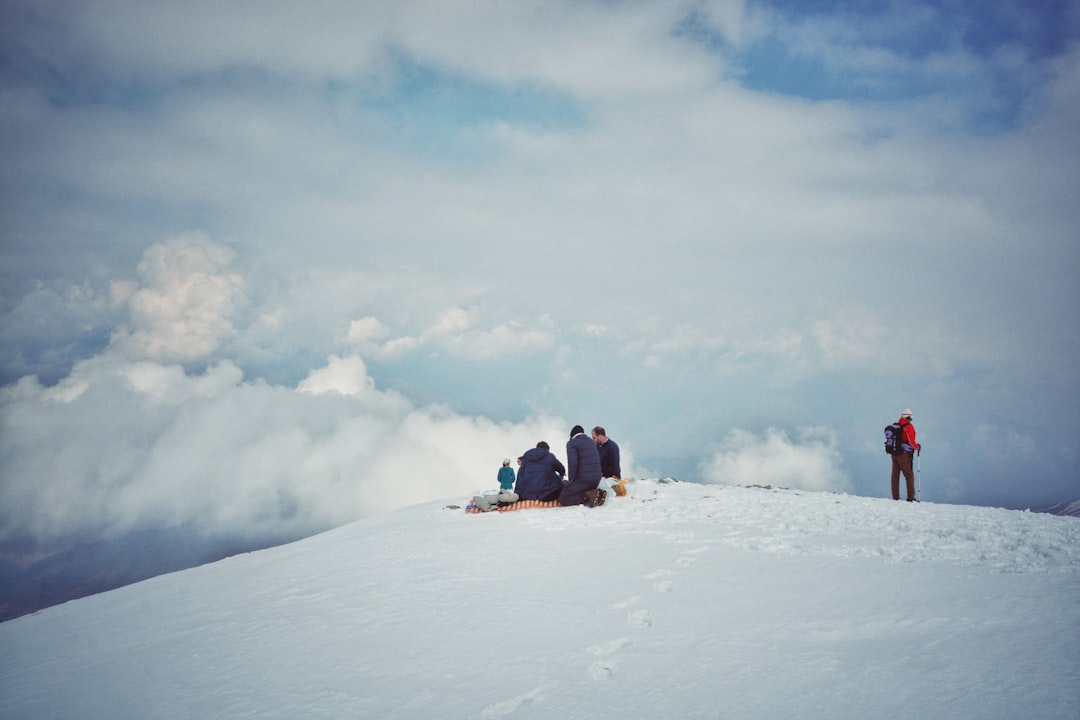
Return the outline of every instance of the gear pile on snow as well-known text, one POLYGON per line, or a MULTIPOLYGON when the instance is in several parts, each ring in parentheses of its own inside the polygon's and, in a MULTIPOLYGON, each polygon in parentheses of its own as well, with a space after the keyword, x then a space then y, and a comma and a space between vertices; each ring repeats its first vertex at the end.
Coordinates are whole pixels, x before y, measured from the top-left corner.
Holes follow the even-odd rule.
MULTIPOLYGON (((558 499, 542 501, 538 500, 521 500, 517 494, 507 491, 492 493, 474 496, 469 502, 465 509, 465 513, 476 514, 495 511, 506 512, 532 508, 548 508, 561 507, 558 499)), ((608 491, 602 487, 586 492, 584 505, 588 507, 598 507, 604 504, 608 495, 608 491)), ((611 487, 619 497, 625 497, 627 493, 626 486, 629 480, 625 477, 611 487)))

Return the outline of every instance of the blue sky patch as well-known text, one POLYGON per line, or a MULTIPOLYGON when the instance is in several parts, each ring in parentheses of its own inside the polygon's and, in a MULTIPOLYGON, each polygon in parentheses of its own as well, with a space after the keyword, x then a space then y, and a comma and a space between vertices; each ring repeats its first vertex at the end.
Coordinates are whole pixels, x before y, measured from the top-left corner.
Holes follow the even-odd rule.
POLYGON ((1024 4, 1008 2, 962 2, 894 3, 841 1, 808 3, 791 0, 775 0, 750 6, 769 17, 768 30, 736 47, 698 14, 690 14, 676 31, 724 56, 741 83, 749 89, 794 96, 816 101, 899 102, 934 96, 971 97, 967 129, 976 132, 992 132, 1016 128, 1027 102, 1039 86, 1038 80, 1017 72, 1012 57, 1041 61, 1057 56, 1080 37, 1079 13, 1066 2, 1055 1, 1024 4), (864 61, 870 55, 876 62, 864 61))
POLYGON ((585 113, 582 107, 566 94, 534 84, 522 84, 506 87, 469 78, 403 57, 399 61, 396 82, 386 91, 371 94, 364 101, 365 106, 382 112, 395 123, 396 129, 417 149, 459 158, 488 155, 491 150, 482 131, 500 123, 539 133, 565 131, 585 126, 585 113))

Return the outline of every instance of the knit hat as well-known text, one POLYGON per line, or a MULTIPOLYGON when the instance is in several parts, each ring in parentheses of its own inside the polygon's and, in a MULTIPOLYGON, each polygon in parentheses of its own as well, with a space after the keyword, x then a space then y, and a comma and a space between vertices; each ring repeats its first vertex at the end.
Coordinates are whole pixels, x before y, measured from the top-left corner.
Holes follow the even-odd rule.
POLYGON ((511 462, 510 458, 504 458, 503 463, 503 465, 509 465, 511 462))
POLYGON ((911 418, 912 416, 912 412, 910 409, 906 409, 902 412, 901 417, 906 417, 911 418))

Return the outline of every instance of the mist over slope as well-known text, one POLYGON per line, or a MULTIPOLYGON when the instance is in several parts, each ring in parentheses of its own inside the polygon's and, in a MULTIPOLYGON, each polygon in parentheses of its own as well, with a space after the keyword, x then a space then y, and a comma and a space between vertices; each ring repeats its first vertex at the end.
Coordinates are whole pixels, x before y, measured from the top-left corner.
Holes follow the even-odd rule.
POLYGON ((627 498, 612 498, 605 506, 466 515, 458 502, 429 503, 382 514, 302 541, 160 577, 0 624, 0 716, 13 718, 348 717, 412 718, 845 717, 942 718, 1074 718, 1080 697, 1075 629, 1080 626, 1080 524, 1073 518, 987 508, 904 503, 839 494, 638 480, 627 498))

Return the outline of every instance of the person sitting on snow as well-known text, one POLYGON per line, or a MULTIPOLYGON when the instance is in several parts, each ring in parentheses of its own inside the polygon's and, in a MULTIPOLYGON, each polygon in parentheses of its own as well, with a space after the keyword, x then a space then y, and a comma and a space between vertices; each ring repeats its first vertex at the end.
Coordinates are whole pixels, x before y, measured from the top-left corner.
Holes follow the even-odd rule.
POLYGON ((563 477, 566 473, 566 468, 550 450, 550 446, 544 441, 539 441, 536 447, 525 452, 520 459, 515 492, 521 500, 537 500, 546 501, 558 498, 563 486, 563 477))
POLYGON ((595 426, 592 431, 592 437, 597 446, 600 458, 602 477, 607 480, 618 496, 623 496, 627 494, 626 488, 627 480, 623 478, 621 473, 620 450, 617 444, 607 436, 605 428, 601 426, 595 426))

